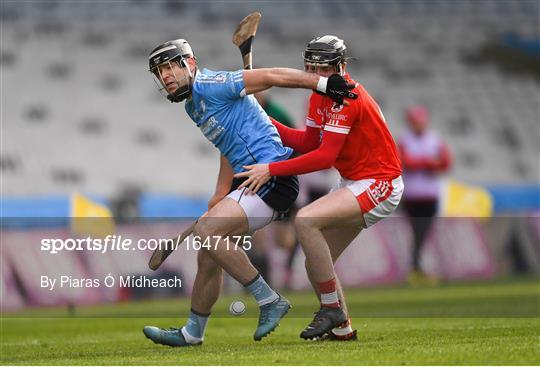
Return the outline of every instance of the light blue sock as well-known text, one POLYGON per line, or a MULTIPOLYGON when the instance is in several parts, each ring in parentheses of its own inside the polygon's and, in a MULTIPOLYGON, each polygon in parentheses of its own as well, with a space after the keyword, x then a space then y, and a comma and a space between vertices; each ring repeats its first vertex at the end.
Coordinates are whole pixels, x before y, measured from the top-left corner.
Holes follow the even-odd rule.
POLYGON ((201 339, 203 338, 205 330, 210 314, 202 314, 195 311, 191 309, 188 320, 187 324, 185 327, 185 329, 190 336, 201 339))
POLYGON ((279 298, 279 295, 268 285, 259 273, 255 278, 243 286, 255 297, 255 298, 259 306, 261 306, 272 302, 279 298))

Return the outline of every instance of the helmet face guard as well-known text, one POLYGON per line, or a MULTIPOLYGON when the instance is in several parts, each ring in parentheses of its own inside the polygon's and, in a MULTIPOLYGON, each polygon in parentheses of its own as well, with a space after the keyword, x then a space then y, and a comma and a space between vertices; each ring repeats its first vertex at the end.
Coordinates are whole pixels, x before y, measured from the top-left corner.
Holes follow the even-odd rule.
POLYGON ((188 58, 194 58, 191 48, 187 42, 182 39, 167 42, 159 46, 152 51, 149 57, 149 70, 152 74, 159 91, 163 95, 172 102, 180 102, 189 97, 191 93, 191 89, 193 81, 193 75, 186 60, 188 58), (172 92, 168 92, 175 86, 177 87, 172 92))
POLYGON ((304 63, 307 71, 307 66, 335 66, 336 70, 342 75, 343 71, 342 64, 345 60, 346 46, 342 40, 335 36, 325 35, 327 36, 318 37, 310 41, 303 53, 304 63))
POLYGON ((191 93, 191 90, 193 75, 184 59, 177 60, 173 59, 160 64, 150 70, 160 93, 172 102, 180 102, 188 98, 191 93), (168 69, 172 75, 172 78, 165 79, 163 71, 168 69), (176 88, 171 94, 167 89, 174 87, 176 84, 176 88))

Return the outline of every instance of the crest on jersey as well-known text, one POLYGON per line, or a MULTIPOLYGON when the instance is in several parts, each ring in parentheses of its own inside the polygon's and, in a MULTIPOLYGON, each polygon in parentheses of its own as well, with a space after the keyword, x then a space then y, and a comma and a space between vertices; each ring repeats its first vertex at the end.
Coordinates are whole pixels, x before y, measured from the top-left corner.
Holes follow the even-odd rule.
POLYGON ((331 109, 332 112, 337 113, 341 112, 343 109, 344 105, 340 105, 335 102, 334 103, 331 109))
POLYGON ((381 199, 382 199, 387 195, 389 190, 390 190, 390 185, 388 181, 380 181, 375 185, 373 185, 370 187, 368 192, 372 199, 375 203, 380 203, 381 199))

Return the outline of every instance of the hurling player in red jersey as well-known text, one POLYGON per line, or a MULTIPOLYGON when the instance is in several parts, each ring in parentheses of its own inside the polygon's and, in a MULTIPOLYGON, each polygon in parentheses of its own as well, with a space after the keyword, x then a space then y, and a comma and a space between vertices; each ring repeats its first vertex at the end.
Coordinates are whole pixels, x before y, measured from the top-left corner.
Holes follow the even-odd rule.
POLYGON ((255 192, 273 176, 283 176, 301 174, 335 167, 342 177, 331 192, 300 210, 296 216, 295 225, 298 237, 306 256, 306 269, 311 282, 320 299, 321 306, 314 319, 299 336, 305 339, 312 339, 327 335, 335 339, 356 339, 356 332, 352 330, 342 290, 334 272, 334 263, 345 249, 360 232, 391 214, 399 204, 404 189, 401 177, 401 166, 396 146, 379 106, 363 87, 350 78, 346 72, 345 43, 336 36, 327 35, 313 39, 304 52, 305 70, 323 76, 339 73, 349 82, 356 86, 352 91, 358 95, 357 100, 347 100, 341 105, 322 95, 315 92, 311 95, 305 130, 292 129, 273 121, 285 145, 302 154, 296 158, 274 163, 261 163, 244 167, 247 171, 236 174, 236 177, 248 177, 241 186, 255 192))

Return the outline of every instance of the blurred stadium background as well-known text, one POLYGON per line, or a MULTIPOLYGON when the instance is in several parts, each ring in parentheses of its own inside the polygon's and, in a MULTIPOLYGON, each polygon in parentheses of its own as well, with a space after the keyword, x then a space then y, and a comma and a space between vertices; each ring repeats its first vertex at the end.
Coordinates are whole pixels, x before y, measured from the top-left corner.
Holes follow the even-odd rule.
MULTIPOLYGON (((230 40, 237 23, 251 11, 259 10, 264 15, 254 44, 254 60, 258 67, 278 66, 303 68, 301 51, 315 35, 335 34, 346 40, 352 60, 348 70, 378 100, 395 137, 405 129, 404 109, 420 103, 431 109, 432 125, 449 143, 456 159, 449 179, 479 188, 489 199, 483 219, 471 218, 475 212, 463 211, 465 218, 440 220, 432 232, 423 259, 427 269, 445 280, 496 279, 515 274, 537 275, 540 270, 540 151, 540 54, 539 1, 422 0, 257 2, 213 1, 1 1, 1 190, 2 244, 0 290, 2 310, 16 310, 29 306, 97 303, 164 295, 142 291, 131 293, 116 289, 47 292, 39 287, 39 274, 72 274, 80 277, 112 274, 151 274, 146 265, 150 253, 66 254, 53 256, 39 251, 39 238, 73 236, 71 222, 74 204, 91 213, 97 202, 111 210, 117 224, 115 233, 135 237, 167 238, 185 227, 187 220, 203 213, 214 188, 218 167, 218 153, 204 138, 179 105, 168 103, 158 92, 147 69, 147 53, 162 41, 182 37, 190 42, 201 66, 216 70, 237 70, 241 64, 239 52, 230 40), (75 193, 82 193, 93 201, 73 203, 75 193)), ((361 234, 338 265, 347 287, 402 283, 406 278, 410 264, 411 229, 407 220, 400 213, 361 234)), ((303 124, 309 91, 274 89, 269 94, 291 113, 299 127, 303 124)), ((195 255, 176 252, 158 276, 182 273, 185 286, 181 291, 189 294, 196 268, 195 255)), ((265 249, 271 265, 271 280, 278 288, 284 285, 285 252, 275 246, 271 235, 265 249)), ((294 290, 308 288, 301 254, 295 259, 291 286, 294 290)), ((235 282, 227 281, 228 291, 239 290, 235 282)))

